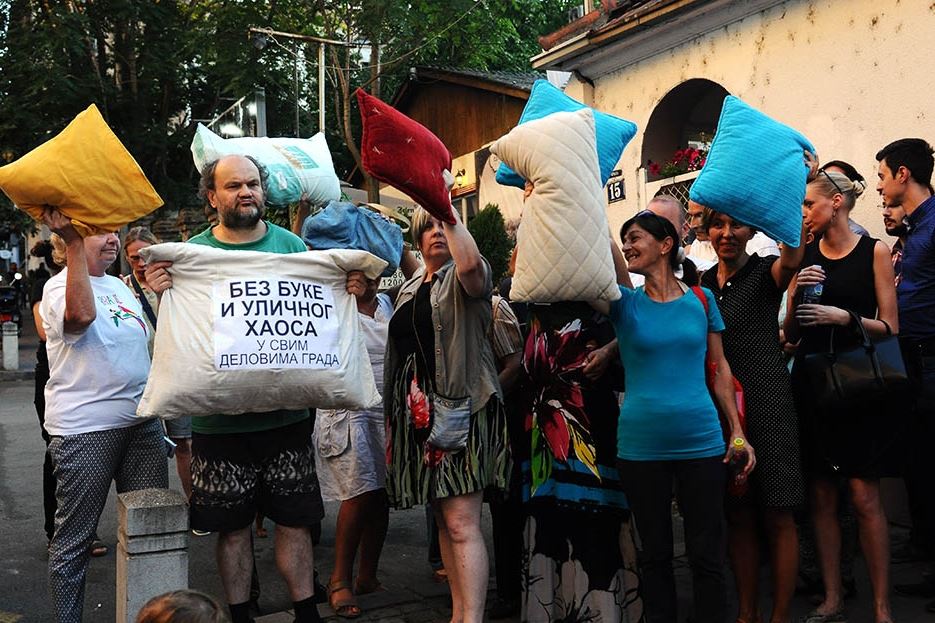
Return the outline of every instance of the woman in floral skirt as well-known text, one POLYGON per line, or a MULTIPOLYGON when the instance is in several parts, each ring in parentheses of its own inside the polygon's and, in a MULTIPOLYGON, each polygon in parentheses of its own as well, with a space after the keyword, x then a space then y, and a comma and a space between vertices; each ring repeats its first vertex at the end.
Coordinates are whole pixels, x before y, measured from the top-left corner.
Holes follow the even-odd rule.
POLYGON ((388 430, 386 490, 390 503, 399 509, 430 503, 435 514, 442 556, 452 596, 452 621, 479 623, 483 618, 489 569, 486 549, 480 527, 483 492, 489 485, 505 490, 511 465, 505 414, 501 405, 499 381, 488 335, 492 314, 490 268, 467 229, 458 221, 451 225, 418 208, 412 216, 412 233, 426 266, 401 287, 390 322, 384 380, 384 409, 388 430))

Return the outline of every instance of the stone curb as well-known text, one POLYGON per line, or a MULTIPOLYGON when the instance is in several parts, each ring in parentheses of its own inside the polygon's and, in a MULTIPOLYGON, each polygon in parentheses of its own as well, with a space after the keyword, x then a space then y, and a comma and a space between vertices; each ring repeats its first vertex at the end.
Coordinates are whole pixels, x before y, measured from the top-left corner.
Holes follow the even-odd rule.
POLYGON ((14 382, 30 380, 34 380, 34 370, 0 370, 0 382, 14 382))

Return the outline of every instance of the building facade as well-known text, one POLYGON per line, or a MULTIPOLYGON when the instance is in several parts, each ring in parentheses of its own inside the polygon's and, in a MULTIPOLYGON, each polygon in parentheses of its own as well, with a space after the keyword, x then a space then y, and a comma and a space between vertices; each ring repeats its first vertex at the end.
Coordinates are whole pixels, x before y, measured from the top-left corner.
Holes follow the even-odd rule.
POLYGON ((804 133, 815 145, 822 161, 838 159, 853 163, 870 184, 851 216, 877 236, 885 238, 876 191, 876 152, 890 141, 909 136, 935 141, 935 108, 930 104, 935 78, 928 50, 935 27, 935 5, 929 0, 604 0, 604 6, 540 40, 545 51, 531 60, 535 69, 573 72, 565 93, 597 109, 629 119, 638 125, 639 131, 620 159, 617 186, 608 193, 608 214, 613 231, 659 192, 685 193, 697 171, 671 178, 654 175, 651 163, 664 164, 677 150, 704 145, 713 134, 724 96, 731 94, 804 133))

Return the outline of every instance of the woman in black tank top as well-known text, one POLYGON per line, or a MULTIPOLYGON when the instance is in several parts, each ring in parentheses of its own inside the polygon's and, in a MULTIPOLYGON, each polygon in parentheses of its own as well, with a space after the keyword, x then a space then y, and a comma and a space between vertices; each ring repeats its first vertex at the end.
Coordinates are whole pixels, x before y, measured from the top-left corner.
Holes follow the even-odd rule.
POLYGON ((802 362, 805 355, 828 350, 834 327, 834 348, 846 348, 859 342, 848 311, 855 312, 870 336, 884 336, 899 331, 894 277, 889 249, 880 241, 853 233, 848 226, 848 215, 856 199, 855 184, 841 173, 823 171, 808 186, 804 205, 805 223, 816 240, 807 247, 803 267, 789 288, 789 309, 785 323, 785 334, 790 343, 800 340, 792 376, 796 405, 802 425, 802 442, 806 471, 810 481, 814 528, 825 589, 824 601, 805 619, 805 623, 832 623, 845 620, 839 560, 840 528, 837 519, 837 478, 847 478, 862 537, 862 547, 873 589, 875 623, 892 622, 889 601, 889 540, 887 522, 880 499, 879 479, 884 469, 883 452, 886 439, 893 437, 882 404, 870 404, 859 412, 851 410, 829 413, 817 410, 802 362), (817 283, 823 284, 818 304, 802 304, 802 295, 817 283))

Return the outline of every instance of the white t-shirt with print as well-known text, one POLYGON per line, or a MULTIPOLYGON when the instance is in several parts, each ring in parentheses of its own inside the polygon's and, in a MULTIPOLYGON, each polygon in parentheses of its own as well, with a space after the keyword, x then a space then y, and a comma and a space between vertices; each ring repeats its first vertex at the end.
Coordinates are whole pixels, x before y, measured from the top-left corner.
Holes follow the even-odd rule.
POLYGON ((64 328, 65 297, 67 268, 46 282, 39 310, 47 336, 50 377, 45 389, 46 406, 45 427, 50 435, 61 436, 127 427, 140 423, 135 413, 149 374, 148 331, 141 308, 135 296, 120 279, 110 276, 90 277, 96 308, 96 319, 82 333, 65 333, 64 328))

